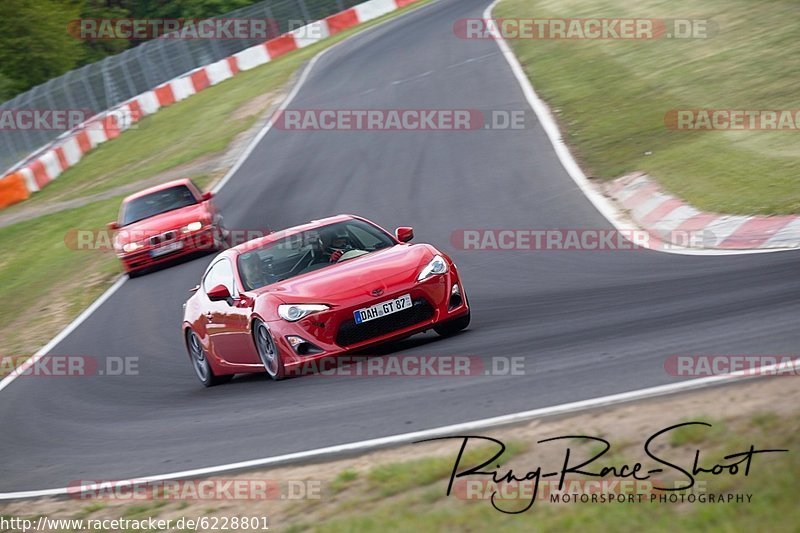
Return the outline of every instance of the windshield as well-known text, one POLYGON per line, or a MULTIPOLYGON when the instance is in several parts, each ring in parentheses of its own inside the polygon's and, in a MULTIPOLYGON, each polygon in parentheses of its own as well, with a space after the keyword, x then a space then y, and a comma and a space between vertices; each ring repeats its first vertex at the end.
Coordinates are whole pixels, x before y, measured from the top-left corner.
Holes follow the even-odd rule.
POLYGON ((162 213, 169 211, 196 204, 197 200, 194 195, 188 187, 184 185, 179 185, 143 196, 130 201, 124 207, 120 226, 124 226, 162 213))
POLYGON ((251 290, 309 272, 330 266, 336 263, 350 260, 377 250, 390 247, 396 244, 395 240, 380 228, 360 220, 353 219, 290 235, 280 240, 240 255, 237 260, 241 280, 246 290, 251 290))

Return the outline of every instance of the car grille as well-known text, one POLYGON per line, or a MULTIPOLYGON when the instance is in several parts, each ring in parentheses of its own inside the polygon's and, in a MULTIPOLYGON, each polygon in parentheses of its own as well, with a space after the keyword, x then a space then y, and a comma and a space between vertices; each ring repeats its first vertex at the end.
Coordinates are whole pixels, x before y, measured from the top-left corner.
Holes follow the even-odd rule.
POLYGON ((177 232, 173 231, 169 231, 149 238, 149 244, 155 246, 168 241, 174 240, 177 236, 177 232))
POLYGON ((341 324, 336 337, 337 345, 346 346, 355 344, 399 330, 430 319, 434 311, 431 305, 423 298, 418 298, 412 301, 412 306, 408 309, 360 324, 356 324, 354 319, 346 321, 341 324))

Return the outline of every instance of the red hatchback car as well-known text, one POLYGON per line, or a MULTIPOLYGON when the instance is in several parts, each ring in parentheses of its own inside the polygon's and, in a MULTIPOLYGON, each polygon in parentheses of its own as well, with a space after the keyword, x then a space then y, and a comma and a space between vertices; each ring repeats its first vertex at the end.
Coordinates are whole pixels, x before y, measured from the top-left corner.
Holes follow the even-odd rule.
POLYGON ((194 252, 220 250, 225 247, 226 233, 222 225, 222 218, 211 199, 214 194, 210 192, 202 193, 190 179, 180 179, 152 187, 127 197, 123 201, 117 221, 108 224, 109 229, 115 230, 114 247, 125 271, 133 277, 149 267, 172 260, 194 252))
POLYGON ((428 244, 410 244, 414 231, 408 227, 398 228, 393 236, 375 224, 357 216, 341 215, 291 228, 253 240, 222 252, 210 264, 185 306, 182 332, 195 373, 206 387, 230 380, 237 373, 265 372, 276 380, 292 375, 310 361, 347 353, 431 329, 446 336, 467 328, 470 320, 470 310, 457 267, 447 255, 428 244))

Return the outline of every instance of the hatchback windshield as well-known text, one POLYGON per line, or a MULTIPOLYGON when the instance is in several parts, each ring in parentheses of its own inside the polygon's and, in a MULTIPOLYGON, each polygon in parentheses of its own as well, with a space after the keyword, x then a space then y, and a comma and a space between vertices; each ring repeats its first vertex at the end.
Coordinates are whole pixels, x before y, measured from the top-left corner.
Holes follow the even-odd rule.
POLYGON ((238 267, 245 290, 250 290, 326 267, 339 262, 347 261, 374 251, 393 246, 396 242, 386 232, 375 226, 360 220, 352 219, 293 234, 264 246, 240 255, 238 259, 238 267))
POLYGON ((197 200, 189 188, 183 184, 136 198, 127 203, 123 209, 121 224, 123 226, 160 214, 169 211, 196 204, 197 200))

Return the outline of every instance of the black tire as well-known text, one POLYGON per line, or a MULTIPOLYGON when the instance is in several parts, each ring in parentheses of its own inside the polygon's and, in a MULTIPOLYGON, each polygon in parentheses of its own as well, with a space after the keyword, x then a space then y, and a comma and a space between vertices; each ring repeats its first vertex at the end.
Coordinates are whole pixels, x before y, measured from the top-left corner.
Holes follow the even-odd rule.
POLYGON ((462 316, 437 325, 433 328, 436 333, 444 337, 450 336, 467 328, 470 323, 471 317, 471 312, 466 312, 468 313, 462 316))
POLYGON ((271 335, 268 328, 263 321, 256 319, 253 323, 253 335, 256 349, 267 374, 271 379, 277 381, 285 378, 285 369, 280 352, 271 335))
POLYGON ((198 378, 205 387, 210 387, 231 381, 233 375, 216 376, 213 371, 208 362, 207 354, 203 348, 198 337, 193 331, 189 330, 186 338, 187 348, 192 365, 198 378))
POLYGON ((144 275, 145 271, 144 269, 140 269, 136 270, 133 270, 128 272, 128 277, 131 279, 139 277, 143 275, 144 275))

